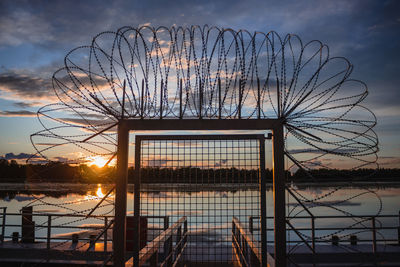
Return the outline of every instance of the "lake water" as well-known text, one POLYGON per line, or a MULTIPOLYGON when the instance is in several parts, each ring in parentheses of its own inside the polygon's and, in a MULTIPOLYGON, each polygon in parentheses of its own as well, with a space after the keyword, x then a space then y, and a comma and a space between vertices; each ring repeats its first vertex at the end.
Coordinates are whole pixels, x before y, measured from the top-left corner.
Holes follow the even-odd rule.
MULTIPOLYGON (((189 240, 191 246, 206 247, 222 245, 229 245, 231 241, 231 229, 233 216, 237 217, 249 230, 249 216, 259 217, 259 193, 256 185, 251 186, 237 185, 221 185, 216 189, 203 185, 174 184, 168 186, 152 185, 142 186, 141 207, 143 216, 168 216, 170 225, 183 216, 188 216, 189 240)), ((0 207, 7 207, 7 213, 19 213, 21 208, 25 206, 33 206, 34 213, 53 214, 87 214, 110 189, 112 185, 32 184, 0 184, 0 207)), ((295 189, 303 198, 312 199, 326 196, 319 200, 319 207, 307 202, 306 205, 314 215, 372 215, 399 214, 400 192, 400 184, 363 185, 349 186, 337 184, 324 187, 309 185, 304 185, 295 189)), ((85 231, 84 227, 104 225, 104 219, 69 218, 52 216, 52 226, 63 226, 72 228, 52 228, 52 236, 70 238, 70 232, 85 231)), ((316 219, 316 228, 347 228, 351 225, 355 227, 370 226, 372 222, 354 218, 346 219, 340 218, 316 219)), ((331 230, 318 230, 315 237, 328 240, 331 234, 336 233, 342 240, 348 240, 350 234, 356 234, 360 240, 371 239, 371 230, 348 230, 343 231, 331 230)), ((308 215, 292 197, 287 196, 287 215, 294 216, 303 216, 308 215)), ((114 209, 112 195, 92 214, 99 215, 113 215, 114 209)), ((393 240, 397 238, 397 230, 381 230, 378 235, 379 239, 393 240)), ((267 216, 273 216, 273 195, 271 187, 267 188, 267 216)), ((400 218, 382 218, 377 221, 377 226, 383 225, 398 226, 400 218)), ((292 219, 292 224, 299 228, 310 227, 310 219, 292 219)), ((158 218, 148 218, 148 228, 162 228, 164 222, 158 218)), ((129 185, 128 198, 128 216, 133 214, 133 186, 129 185)), ((6 224, 11 225, 21 224, 21 216, 8 216, 6 224)), ((253 225, 255 239, 259 239, 259 220, 255 217, 253 225)), ((48 217, 33 217, 37 226, 46 225, 48 217)), ((38 227, 35 237, 45 237, 47 232, 46 227, 38 227)), ((13 231, 20 231, 20 227, 7 227, 5 235, 10 236, 13 231)), ((297 241, 298 237, 292 232, 288 234, 288 240, 297 241)), ((267 228, 273 230, 273 219, 267 219, 267 228)), ((273 231, 268 231, 267 239, 273 242, 273 231)), ((148 239, 157 234, 157 231, 148 231, 148 239)), ((310 236, 310 231, 301 231, 306 236, 310 236)), ((213 255, 218 258, 222 255, 213 255)))

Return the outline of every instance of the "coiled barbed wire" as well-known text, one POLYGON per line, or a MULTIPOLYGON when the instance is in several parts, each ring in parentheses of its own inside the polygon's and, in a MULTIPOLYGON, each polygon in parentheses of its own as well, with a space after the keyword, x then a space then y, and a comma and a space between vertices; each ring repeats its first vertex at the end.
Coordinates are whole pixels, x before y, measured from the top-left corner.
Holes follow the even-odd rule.
MULTIPOLYGON (((80 163, 90 156, 112 157, 116 150, 115 124, 122 119, 143 119, 147 120, 196 118, 201 119, 257 119, 278 118, 283 121, 285 129, 285 154, 290 162, 288 169, 293 172, 297 169, 311 170, 317 168, 333 169, 335 164, 349 170, 365 168, 377 169, 378 138, 373 128, 376 124, 376 118, 372 111, 360 104, 368 94, 366 83, 350 78, 354 66, 345 57, 331 57, 328 46, 317 40, 304 43, 297 35, 291 34, 281 37, 274 31, 263 33, 204 26, 157 28, 146 26, 136 28, 127 26, 114 31, 102 32, 94 37, 90 45, 78 47, 69 52, 64 59, 64 66, 53 74, 53 87, 59 102, 45 106, 38 111, 38 118, 44 129, 31 136, 32 143, 39 155, 48 160, 57 153, 71 151, 80 155, 68 162, 80 163)), ((338 187, 310 199, 296 191, 302 201, 317 206, 330 207, 339 213, 350 214, 335 206, 335 201, 325 205, 322 201, 332 196, 342 188, 338 187)), ((382 204, 375 213, 380 214, 382 204)), ((345 177, 351 182, 354 177, 345 177)), ((312 175, 308 174, 311 182, 312 175)))

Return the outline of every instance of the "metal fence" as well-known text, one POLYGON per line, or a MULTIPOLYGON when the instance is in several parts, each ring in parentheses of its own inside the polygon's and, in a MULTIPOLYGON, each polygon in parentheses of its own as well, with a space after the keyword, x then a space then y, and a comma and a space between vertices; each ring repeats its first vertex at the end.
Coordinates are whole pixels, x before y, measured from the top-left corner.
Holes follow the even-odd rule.
MULTIPOLYGON (((238 260, 232 245, 232 219, 235 217, 245 223, 251 215, 263 217, 261 211, 266 209, 265 190, 260 190, 261 186, 265 186, 265 181, 261 179, 261 170, 265 170, 264 145, 264 135, 223 135, 201 136, 185 135, 183 136, 136 136, 135 153, 139 152, 140 162, 135 162, 136 168, 140 173, 136 172, 136 189, 140 191, 140 198, 135 196, 135 201, 139 201, 140 212, 134 211, 136 215, 140 214, 140 228, 141 237, 140 244, 150 236, 155 237, 159 234, 151 231, 144 232, 143 227, 149 229, 154 226, 149 222, 145 220, 145 216, 169 216, 169 225, 174 224, 184 216, 187 218, 187 243, 182 255, 182 260, 187 264, 196 264, 219 265, 238 260)), ((166 243, 159 241, 157 251, 161 252, 158 261, 162 262, 169 254, 166 243)), ((254 233, 254 240, 261 241, 265 232, 259 231, 254 233)), ((253 242, 262 252, 262 242, 253 242)), ((176 238, 172 240, 174 246, 180 241, 176 238)), ((247 231, 249 226, 246 222, 242 227, 247 231)), ((144 249, 139 252, 144 253, 144 249)))

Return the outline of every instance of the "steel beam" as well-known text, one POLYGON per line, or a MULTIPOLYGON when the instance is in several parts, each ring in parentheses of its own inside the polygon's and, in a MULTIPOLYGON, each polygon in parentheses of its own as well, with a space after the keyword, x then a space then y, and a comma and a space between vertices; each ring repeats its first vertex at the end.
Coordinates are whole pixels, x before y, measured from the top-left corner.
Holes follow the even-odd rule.
POLYGON ((136 136, 135 141, 135 166, 134 189, 134 227, 134 231, 135 233, 133 237, 133 258, 134 266, 139 266, 140 258, 139 260, 140 242, 140 231, 141 233, 140 226, 140 188, 141 182, 140 175, 141 144, 141 140, 139 136, 136 136))
POLYGON ((261 253, 262 251, 261 260, 261 266, 267 266, 267 229, 267 225, 266 221, 267 217, 267 213, 266 190, 266 180, 265 157, 265 138, 263 135, 259 140, 259 144, 260 166, 259 184, 260 192, 260 213, 261 221, 260 219, 261 225, 260 223, 261 229, 261 253))
MULTIPOLYGON (((276 266, 286 266, 286 238, 285 203, 285 184, 283 122, 279 119, 165 119, 161 120, 151 119, 122 119, 118 125, 118 148, 117 171, 115 206, 115 220, 113 241, 114 249, 114 266, 125 266, 125 235, 126 213, 128 160, 129 131, 158 131, 174 130, 179 131, 202 130, 272 130, 273 134, 273 181, 274 203, 275 253, 275 262, 276 266)), ((139 173, 135 173, 138 180, 135 181, 135 201, 134 206, 135 214, 135 218, 140 218, 140 187, 139 173)), ((140 148, 136 142, 135 153, 135 165, 139 163, 140 159, 140 148)), ((263 255, 266 255, 266 231, 263 240, 263 255)), ((261 217, 266 217, 266 210, 261 206, 261 217)), ((261 198, 264 199, 263 194, 264 190, 261 182, 261 198)), ((265 149, 260 147, 260 152, 264 151, 265 155, 265 149)), ((138 255, 135 255, 134 259, 138 259, 138 255)))
POLYGON ((279 127, 275 127, 272 131, 273 131, 273 187, 274 209, 274 246, 275 266, 284 267, 286 266, 286 232, 285 201, 285 184, 284 161, 284 146, 283 125, 282 123, 279 127))
POLYGON ((114 266, 119 266, 117 267, 125 266, 125 244, 126 236, 125 238, 126 222, 127 196, 127 187, 128 165, 129 132, 129 130, 123 120, 118 125, 118 136, 117 159, 117 176, 116 181, 115 204, 115 219, 113 229, 113 252, 114 266))
POLYGON ((163 120, 151 119, 130 119, 125 121, 129 130, 135 131, 148 130, 146 131, 163 130, 174 130, 178 131, 193 130, 272 130, 282 124, 281 120, 275 119, 206 119, 161 119, 163 120))

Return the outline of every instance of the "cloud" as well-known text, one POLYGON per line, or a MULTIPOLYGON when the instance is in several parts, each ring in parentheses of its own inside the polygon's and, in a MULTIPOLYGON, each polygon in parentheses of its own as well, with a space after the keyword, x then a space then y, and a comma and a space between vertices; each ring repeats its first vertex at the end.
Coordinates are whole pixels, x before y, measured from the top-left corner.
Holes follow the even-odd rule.
POLYGON ((1 159, 11 160, 20 159, 36 158, 40 158, 40 156, 33 154, 21 153, 17 155, 13 153, 6 153, 4 157, 0 156, 1 159))
POLYGON ((226 164, 227 163, 227 159, 223 159, 221 160, 219 161, 221 162, 216 162, 214 165, 214 167, 221 167, 221 166, 226 164))
POLYGON ((0 111, 0 117, 35 117, 37 115, 36 112, 33 112, 25 110, 21 110, 17 111, 0 111))
MULTIPOLYGON (((55 98, 53 91, 52 83, 50 79, 44 79, 40 77, 31 75, 21 74, 11 71, 12 72, 0 73, 0 97, 5 99, 20 100, 17 102, 21 104, 21 100, 32 101, 37 104, 37 100, 50 100, 55 98)), ((27 102, 26 105, 30 105, 27 102)))
POLYGON ((27 42, 34 43, 43 43, 54 40, 54 36, 50 33, 53 31, 53 27, 50 22, 43 17, 34 14, 30 12, 25 10, 18 9, 8 13, 7 15, 1 14, 0 17, 0 45, 19 45, 27 42))
POLYGON ((16 102, 12 104, 14 105, 21 108, 25 108, 37 106, 41 106, 43 104, 40 102, 35 101, 33 102, 16 102))
POLYGON ((394 156, 380 156, 378 160, 380 166, 383 166, 389 168, 398 168, 398 167, 400 164, 400 157, 394 156))

